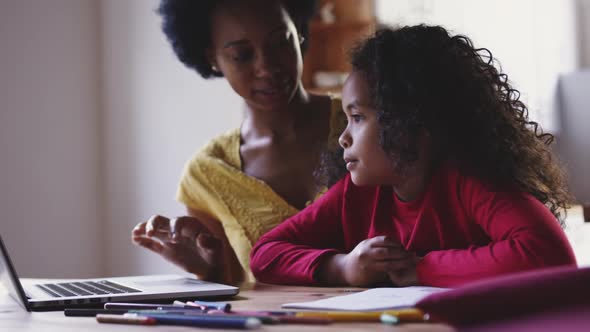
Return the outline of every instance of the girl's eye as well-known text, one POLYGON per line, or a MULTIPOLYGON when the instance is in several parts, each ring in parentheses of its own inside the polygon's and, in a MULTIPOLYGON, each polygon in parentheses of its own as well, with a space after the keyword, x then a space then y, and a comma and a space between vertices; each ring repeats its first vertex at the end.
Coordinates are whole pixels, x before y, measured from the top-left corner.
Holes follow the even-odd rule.
POLYGON ((350 116, 353 122, 357 123, 361 121, 363 117, 361 116, 363 115, 357 114, 353 114, 350 116))

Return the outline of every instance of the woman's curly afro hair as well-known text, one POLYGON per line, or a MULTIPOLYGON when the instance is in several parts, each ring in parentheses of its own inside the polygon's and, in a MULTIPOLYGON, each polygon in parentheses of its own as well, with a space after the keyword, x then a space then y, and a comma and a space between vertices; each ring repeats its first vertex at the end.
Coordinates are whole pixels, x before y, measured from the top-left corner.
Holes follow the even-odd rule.
MULTIPOLYGON (((246 1, 244 0, 161 0, 157 11, 162 18, 162 29, 179 60, 188 67, 194 69, 204 78, 221 77, 221 73, 213 70, 206 56, 206 50, 211 44, 211 12, 218 6, 224 2, 233 1, 246 1)), ((309 21, 313 15, 316 5, 316 0, 273 0, 281 1, 285 9, 289 14, 303 39, 302 50, 306 49, 309 31, 308 26, 309 21)))

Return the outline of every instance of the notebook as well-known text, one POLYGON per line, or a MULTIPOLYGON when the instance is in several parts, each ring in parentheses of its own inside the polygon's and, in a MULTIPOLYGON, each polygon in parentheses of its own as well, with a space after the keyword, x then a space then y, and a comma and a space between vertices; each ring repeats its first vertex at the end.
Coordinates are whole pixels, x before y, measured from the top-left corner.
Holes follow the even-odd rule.
POLYGON ((410 307, 414 307, 417 302, 429 295, 447 290, 446 288, 429 287, 419 286, 413 286, 411 287, 389 288, 385 287, 381 288, 375 288, 347 295, 338 296, 307 302, 291 303, 283 304, 282 307, 292 309, 304 309, 328 311, 332 310, 345 311, 377 311, 410 307))
POLYGON ((199 280, 178 275, 160 275, 125 277, 63 280, 43 282, 30 279, 19 279, 10 258, 1 236, 0 237, 0 282, 7 292, 13 298, 25 309, 29 311, 60 310, 66 308, 75 308, 97 306, 107 302, 171 302, 176 299, 199 298, 217 296, 232 296, 239 292, 239 288, 231 286, 199 280))

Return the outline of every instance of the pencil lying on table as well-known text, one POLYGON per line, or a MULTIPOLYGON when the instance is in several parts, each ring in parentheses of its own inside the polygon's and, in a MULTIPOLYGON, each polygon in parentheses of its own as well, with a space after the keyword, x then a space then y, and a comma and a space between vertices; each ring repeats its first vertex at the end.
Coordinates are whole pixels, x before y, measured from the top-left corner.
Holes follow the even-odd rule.
POLYGON ((162 315, 146 316, 134 314, 115 315, 105 314, 100 314, 96 316, 96 320, 101 323, 129 324, 148 325, 172 325, 217 328, 228 329, 255 329, 260 327, 261 323, 259 319, 248 317, 220 317, 204 315, 194 316, 172 315, 162 315))
POLYGON ((269 318, 273 319, 272 323, 295 324, 323 325, 332 323, 334 321, 332 319, 324 317, 296 317, 295 313, 285 312, 254 311, 235 311, 225 312, 217 310, 207 311, 208 315, 237 316, 241 316, 252 317, 260 319, 265 323, 264 319, 269 318))
POLYGON ((305 317, 328 318, 336 322, 377 322, 381 321, 381 316, 385 314, 396 318, 398 322, 424 322, 428 320, 428 315, 418 309, 412 308, 407 309, 391 310, 376 312, 333 312, 329 311, 321 312, 297 312, 294 317, 305 317))

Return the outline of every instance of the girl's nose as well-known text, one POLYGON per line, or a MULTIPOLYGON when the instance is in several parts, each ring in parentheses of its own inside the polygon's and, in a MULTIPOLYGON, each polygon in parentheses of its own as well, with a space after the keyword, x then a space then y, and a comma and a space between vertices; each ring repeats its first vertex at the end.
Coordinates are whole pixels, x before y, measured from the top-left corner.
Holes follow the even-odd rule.
POLYGON ((346 130, 339 136, 339 137, 338 141, 341 147, 345 149, 349 147, 350 147, 350 138, 346 130))

